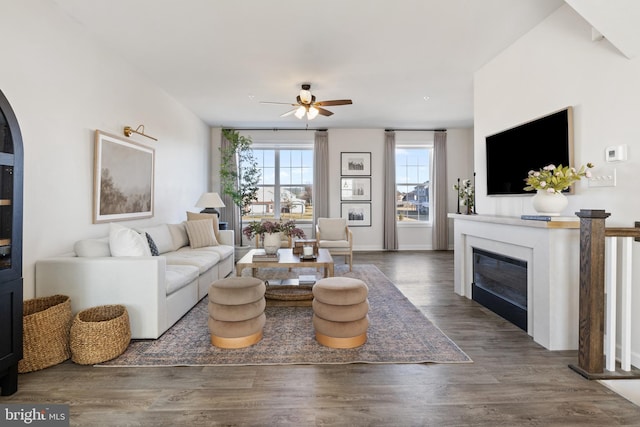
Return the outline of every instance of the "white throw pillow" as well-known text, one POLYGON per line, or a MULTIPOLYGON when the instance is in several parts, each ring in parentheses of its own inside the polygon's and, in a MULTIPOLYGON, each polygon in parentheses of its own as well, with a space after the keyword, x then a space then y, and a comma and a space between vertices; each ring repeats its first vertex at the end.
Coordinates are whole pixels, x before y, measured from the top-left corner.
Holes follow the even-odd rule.
POLYGON ((110 223, 109 245, 112 256, 151 256, 151 253, 147 239, 134 230, 122 226, 114 223, 110 223))

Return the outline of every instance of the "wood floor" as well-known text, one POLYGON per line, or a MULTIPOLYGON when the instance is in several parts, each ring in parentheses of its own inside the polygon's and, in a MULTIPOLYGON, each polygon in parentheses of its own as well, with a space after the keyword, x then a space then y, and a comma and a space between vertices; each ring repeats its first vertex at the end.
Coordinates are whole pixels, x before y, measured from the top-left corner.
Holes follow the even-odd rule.
POLYGON ((70 403, 71 425, 90 426, 218 426, 533 426, 640 426, 640 407, 634 405, 597 382, 584 379, 566 366, 577 361, 575 351, 551 352, 533 342, 526 333, 473 302, 453 293, 453 252, 369 252, 355 254, 354 263, 374 263, 442 330, 474 360, 472 364, 444 364, 224 367, 136 368, 98 368, 79 366, 69 362, 37 372, 20 375, 19 392, 9 397, 0 397, 0 403, 70 403))

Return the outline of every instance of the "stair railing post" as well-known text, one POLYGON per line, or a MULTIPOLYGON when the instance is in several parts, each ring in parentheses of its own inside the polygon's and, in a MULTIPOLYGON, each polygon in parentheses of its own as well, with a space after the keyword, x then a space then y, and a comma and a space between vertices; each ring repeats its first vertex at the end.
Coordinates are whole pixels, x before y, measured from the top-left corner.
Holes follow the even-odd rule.
POLYGON ((605 256, 605 219, 611 215, 603 210, 582 210, 575 213, 580 219, 580 235, 579 326, 578 371, 585 371, 580 374, 602 374, 604 365, 604 322, 605 310, 604 305, 605 297, 604 290, 605 256))

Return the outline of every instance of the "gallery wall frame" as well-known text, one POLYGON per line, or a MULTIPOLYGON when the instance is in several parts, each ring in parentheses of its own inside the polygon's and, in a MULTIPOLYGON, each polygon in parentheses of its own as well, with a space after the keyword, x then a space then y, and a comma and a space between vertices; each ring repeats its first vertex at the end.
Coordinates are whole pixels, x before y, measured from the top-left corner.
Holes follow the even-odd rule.
POLYGON ((93 223, 100 223, 153 217, 154 211, 154 189, 155 149, 96 129, 94 145, 94 183, 93 206, 93 223))
POLYGON ((348 177, 341 177, 341 201, 371 201, 371 178, 369 177, 360 178, 348 177))
POLYGON ((371 176, 371 152, 341 152, 341 175, 346 176, 371 176))
POLYGON ((371 203, 341 203, 341 217, 347 219, 347 225, 351 227, 371 227, 371 203))

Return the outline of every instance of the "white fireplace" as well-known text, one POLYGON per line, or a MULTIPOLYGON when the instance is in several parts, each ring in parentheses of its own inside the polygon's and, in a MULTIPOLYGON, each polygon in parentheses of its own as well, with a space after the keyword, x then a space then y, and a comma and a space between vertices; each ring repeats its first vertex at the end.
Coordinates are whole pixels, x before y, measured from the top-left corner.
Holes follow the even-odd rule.
POLYGON ((527 333, 538 343, 550 350, 573 350, 578 348, 579 255, 579 221, 556 221, 552 222, 525 220, 513 217, 449 214, 454 222, 454 261, 455 267, 454 288, 455 292, 468 298, 472 299, 473 263, 473 249, 475 248, 503 255, 527 262, 527 333))

